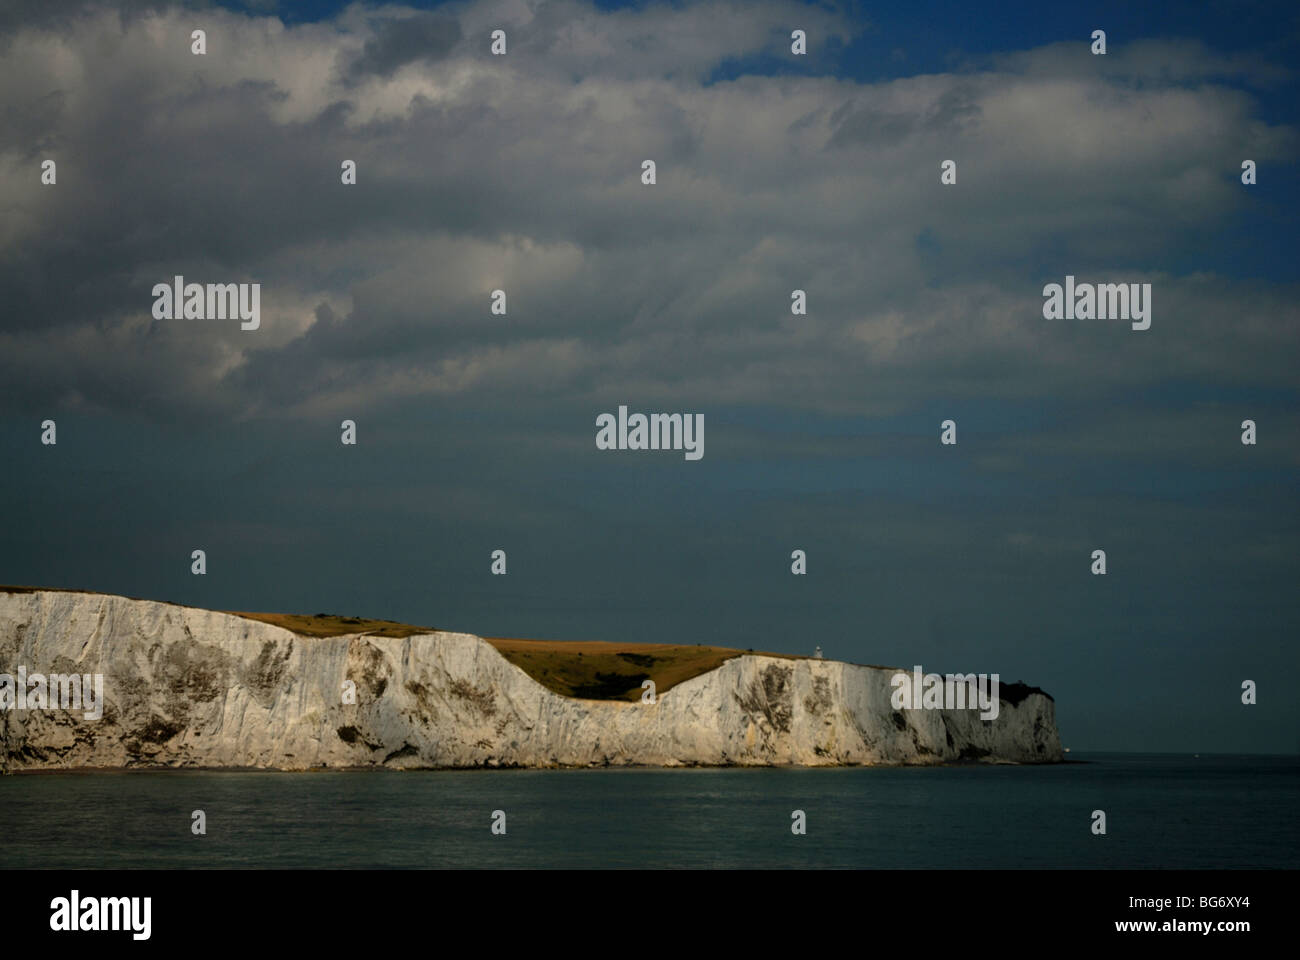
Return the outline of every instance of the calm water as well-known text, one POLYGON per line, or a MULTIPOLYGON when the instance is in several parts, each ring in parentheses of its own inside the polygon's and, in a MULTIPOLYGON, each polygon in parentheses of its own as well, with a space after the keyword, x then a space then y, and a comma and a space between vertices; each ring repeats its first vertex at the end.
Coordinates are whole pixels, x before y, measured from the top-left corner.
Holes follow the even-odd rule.
POLYGON ((1296 868, 1300 863, 1300 762, 1299 758, 1073 754, 1085 763, 1048 767, 507 771, 313 773, 309 774, 188 772, 0 776, 0 821, 5 867, 348 867, 759 867, 943 868, 970 867, 1296 868), (1106 811, 1108 834, 1095 838, 1089 829, 1093 809, 1106 811), (189 819, 196 808, 207 813, 207 836, 192 836, 189 819), (494 837, 489 829, 493 810, 505 810, 507 835, 494 837), (807 835, 791 835, 791 810, 807 813, 807 835))

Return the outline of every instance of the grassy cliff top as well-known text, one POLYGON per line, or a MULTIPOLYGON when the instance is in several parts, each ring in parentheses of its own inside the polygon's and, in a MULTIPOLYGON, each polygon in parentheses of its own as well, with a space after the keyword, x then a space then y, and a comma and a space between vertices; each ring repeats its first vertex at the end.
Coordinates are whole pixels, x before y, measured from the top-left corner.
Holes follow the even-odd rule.
MULTIPOLYGON (((639 700, 643 693, 642 682, 648 678, 655 683, 656 694, 661 694, 675 685, 712 670, 732 658, 757 651, 701 645, 649 644, 603 642, 549 641, 485 637, 505 658, 552 691, 566 696, 587 699, 639 700)), ((787 659, 802 659, 789 654, 756 652, 760 655, 787 659)))
POLYGON ((263 622, 286 629, 306 637, 326 637, 357 633, 375 636, 400 638, 409 636, 436 632, 436 628, 411 625, 393 621, 319 613, 314 615, 229 611, 222 611, 232 615, 263 622))
MULTIPOLYGON (((714 669, 727 660, 753 651, 702 645, 689 645, 536 640, 484 637, 500 654, 546 688, 565 696, 584 699, 640 700, 643 680, 653 680, 657 695, 686 680, 714 669)), ((397 638, 434 632, 434 628, 366 618, 324 614, 306 615, 231 611, 234 615, 269 623, 308 637, 325 637, 354 633, 397 638)), ((764 652, 764 656, 798 660, 793 655, 764 652)))
MULTIPOLYGON (((643 680, 652 679, 658 695, 684 681, 714 669, 727 660, 756 651, 703 645, 691 645, 533 640, 485 637, 506 659, 553 692, 570 697, 588 699, 640 700, 643 680)), ((351 634, 398 638, 436 632, 436 628, 363 617, 320 613, 314 615, 239 611, 221 611, 229 614, 274 625, 306 637, 327 637, 351 634)), ((0 586, 0 593, 30 593, 40 591, 91 593, 100 592, 26 586, 0 586)), ((800 659, 788 654, 761 652, 765 656, 789 659, 800 659)))
MULTIPOLYGON (((791 660, 806 658, 789 654, 700 645, 533 640, 484 637, 497 651, 539 683, 558 694, 574 698, 635 701, 641 699, 643 680, 653 680, 658 695, 676 685, 714 669, 728 660, 746 653, 791 660)), ((326 637, 353 634, 398 638, 436 632, 435 628, 361 617, 319 613, 314 615, 231 611, 221 611, 236 616, 268 623, 307 637, 326 637)), ((1014 704, 1035 693, 1051 696, 1041 689, 1017 682, 1001 684, 1000 697, 1014 704)), ((97 593, 44 587, 0 586, 0 593, 29 593, 39 591, 97 593)))

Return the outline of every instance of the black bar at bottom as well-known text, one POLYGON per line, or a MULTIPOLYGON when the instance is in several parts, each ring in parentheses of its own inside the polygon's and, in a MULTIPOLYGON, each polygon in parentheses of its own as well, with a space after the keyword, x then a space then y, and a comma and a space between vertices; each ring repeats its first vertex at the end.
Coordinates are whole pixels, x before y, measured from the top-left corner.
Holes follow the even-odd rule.
POLYGON ((1227 948, 1259 936, 1279 938, 1291 924, 1284 912, 1297 879, 1295 871, 897 871, 784 872, 581 871, 10 871, 0 874, 10 944, 27 946, 34 940, 82 946, 117 943, 130 949, 151 944, 192 948, 239 942, 275 947, 370 950, 390 937, 413 938, 411 945, 463 953, 465 936, 483 946, 615 951, 664 947, 664 936, 748 943, 830 946, 830 939, 863 937, 863 947, 918 946, 976 933, 1009 943, 1031 936, 1050 944, 1105 941, 1168 945, 1178 950, 1197 941, 1227 948), (71 926, 115 926, 118 930, 71 930, 71 926))

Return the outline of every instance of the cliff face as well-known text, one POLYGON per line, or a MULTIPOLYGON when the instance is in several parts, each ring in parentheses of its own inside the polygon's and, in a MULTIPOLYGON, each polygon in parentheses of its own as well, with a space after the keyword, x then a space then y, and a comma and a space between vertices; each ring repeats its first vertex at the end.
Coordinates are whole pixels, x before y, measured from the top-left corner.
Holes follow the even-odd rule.
POLYGON ((1044 763, 1062 759, 1052 699, 1034 692, 1015 704, 1004 700, 996 720, 983 722, 976 711, 891 710, 890 670, 824 660, 787 660, 745 655, 662 693, 655 704, 567 699, 544 688, 475 635, 440 632, 397 639, 351 635, 308 639, 267 623, 211 611, 96 594, 41 591, 0 595, 0 673, 103 674, 103 717, 88 721, 80 710, 0 710, 0 762, 10 769, 147 766, 227 766, 293 769, 363 766, 413 767, 766 764, 806 765, 936 763, 962 758, 1044 763), (355 683, 356 704, 343 703, 346 680, 355 683))

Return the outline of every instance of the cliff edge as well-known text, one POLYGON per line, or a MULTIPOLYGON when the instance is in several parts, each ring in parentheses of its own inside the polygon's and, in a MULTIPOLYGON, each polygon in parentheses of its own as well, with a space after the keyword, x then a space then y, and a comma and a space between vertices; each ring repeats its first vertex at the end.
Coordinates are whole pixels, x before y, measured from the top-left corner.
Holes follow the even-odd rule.
POLYGON ((110 595, 44 590, 5 592, 0 587, 0 673, 103 675, 103 711, 99 720, 63 709, 0 710, 0 763, 8 769, 175 767, 317 768, 644 765, 775 765, 930 764, 956 761, 1055 762, 1063 759, 1051 698, 1037 691, 1004 695, 997 718, 986 722, 973 710, 892 710, 890 680, 896 670, 827 660, 740 655, 661 693, 655 703, 576 699, 551 692, 477 636, 437 631, 399 637, 352 634, 311 638, 269 623, 225 613, 110 595), (346 681, 355 685, 355 703, 342 702, 346 681))

